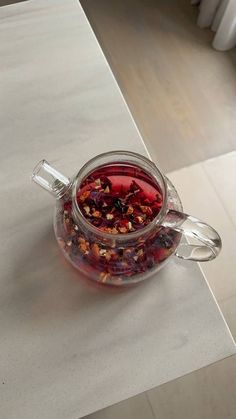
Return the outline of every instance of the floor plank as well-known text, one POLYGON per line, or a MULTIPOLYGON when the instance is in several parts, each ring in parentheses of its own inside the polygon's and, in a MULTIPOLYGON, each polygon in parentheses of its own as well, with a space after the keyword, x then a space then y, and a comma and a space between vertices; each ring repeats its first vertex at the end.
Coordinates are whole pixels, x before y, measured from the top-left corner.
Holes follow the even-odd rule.
MULTIPOLYGON (((234 356, 202 369, 149 391, 148 396, 157 419, 181 419, 185 418, 198 419, 235 419, 236 413, 236 401, 235 397, 236 383, 236 357, 234 356)), ((129 419, 136 419, 131 417, 129 419)))
POLYGON ((236 152, 233 152, 226 155, 204 162, 203 167, 216 192, 231 220, 236 229, 236 193, 235 195, 236 187, 236 152))
POLYGON ((87 419, 121 419, 119 418, 126 419, 156 419, 156 416, 153 414, 151 405, 147 396, 145 393, 139 395, 131 398, 112 406, 90 415, 86 416, 87 419))
MULTIPOLYGON (((220 255, 214 261, 202 263, 201 267, 220 306, 222 302, 230 301, 231 297, 236 296, 236 283, 235 279, 236 265, 235 252, 236 234, 236 230, 232 221, 228 214, 226 201, 222 203, 220 190, 217 194, 217 177, 212 184, 213 179, 209 179, 205 169, 213 166, 211 161, 194 165, 171 173, 169 176, 177 189, 183 203, 184 211, 212 225, 219 233, 222 239, 223 245, 220 255)), ((223 157, 219 157, 213 160, 215 161, 214 166, 218 168, 218 177, 223 179, 230 191, 236 183, 230 169, 226 170, 225 165, 216 163, 220 160, 222 161, 223 157)), ((236 322, 231 316, 229 307, 224 314, 236 339, 236 322)), ((232 196, 231 201, 233 206, 236 201, 235 196, 232 196)), ((224 164, 228 163, 227 156, 224 164)), ((235 154, 235 163, 236 161, 236 151, 235 154)), ((232 207, 228 204, 230 209, 232 207)), ((224 305, 226 309, 226 302, 224 305)))
POLYGON ((81 2, 94 29, 143 136, 148 145, 153 157, 164 171, 169 171, 228 152, 236 148, 236 109, 235 105, 236 83, 235 73, 236 59, 236 49, 226 53, 215 52, 211 47, 213 32, 196 27, 197 9, 190 5, 190 0, 82 0, 81 2))

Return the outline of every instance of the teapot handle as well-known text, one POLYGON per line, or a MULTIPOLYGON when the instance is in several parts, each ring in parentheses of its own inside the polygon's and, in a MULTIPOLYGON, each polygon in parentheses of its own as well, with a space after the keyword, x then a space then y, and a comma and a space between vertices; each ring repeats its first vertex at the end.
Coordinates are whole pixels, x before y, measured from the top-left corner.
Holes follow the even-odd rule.
POLYGON ((172 229, 183 234, 187 238, 191 238, 197 240, 198 244, 180 243, 175 253, 178 257, 182 259, 196 261, 200 262, 207 261, 214 259, 219 253, 221 249, 222 245, 221 239, 217 232, 210 226, 202 221, 189 215, 173 210, 169 210, 162 224, 164 228, 167 227, 172 229))

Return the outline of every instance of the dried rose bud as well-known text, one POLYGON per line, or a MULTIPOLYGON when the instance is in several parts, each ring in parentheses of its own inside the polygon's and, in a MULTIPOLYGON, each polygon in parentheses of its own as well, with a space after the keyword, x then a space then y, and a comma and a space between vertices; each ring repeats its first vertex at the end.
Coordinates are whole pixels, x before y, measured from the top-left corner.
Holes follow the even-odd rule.
POLYGON ((106 214, 107 221, 108 220, 112 220, 114 217, 114 215, 110 213, 106 214))
POLYGON ((144 253, 143 249, 139 249, 137 253, 135 254, 139 257, 144 255, 144 253))
POLYGON ((113 229, 112 227, 111 233, 114 234, 118 234, 118 230, 114 227, 113 229))
POLYGON ((100 211, 96 210, 94 210, 92 214, 93 217, 97 218, 101 218, 102 215, 100 211))
POLYGON ((148 216, 151 216, 153 214, 152 209, 148 206, 144 206, 140 205, 140 208, 142 212, 148 216))
POLYGON ((111 190, 112 184, 110 180, 107 176, 103 175, 101 175, 100 178, 102 186, 104 189, 108 186, 111 190))
POLYGON ((88 190, 84 192, 79 196, 79 200, 82 202, 83 202, 89 197, 90 193, 90 191, 88 190))
POLYGON ((135 209, 131 206, 128 206, 128 208, 126 214, 129 215, 133 214, 134 210, 135 209))
POLYGON ((103 271, 105 272, 101 272, 100 275, 100 279, 102 283, 105 283, 108 279, 109 281, 110 275, 111 277, 110 273, 103 271))
POLYGON ((98 259, 100 255, 100 249, 97 243, 93 243, 91 246, 91 250, 94 256, 98 259))
POLYGON ((119 226, 118 228, 121 233, 127 233, 128 230, 127 227, 123 226, 119 226))
POLYGON ((128 222, 128 228, 130 231, 133 227, 131 222, 128 222))
POLYGON ((104 254, 106 261, 108 261, 109 262, 112 256, 112 252, 113 251, 110 250, 106 251, 105 256, 104 254))
POLYGON ((104 188, 104 193, 110 193, 110 189, 109 186, 106 186, 105 190, 104 188))
POLYGON ((88 251, 88 247, 86 243, 87 242, 84 242, 79 244, 79 248, 83 253, 87 253, 88 251))
POLYGON ((95 184, 97 187, 101 187, 101 182, 100 178, 99 178, 95 180, 95 184))
POLYGON ((105 250, 107 249, 100 249, 99 252, 100 256, 105 257, 107 251, 105 250))
POLYGON ((88 206, 84 206, 83 208, 86 214, 86 215, 90 215, 90 207, 88 206))
POLYGON ((142 224, 144 222, 144 218, 141 216, 136 216, 134 219, 135 222, 139 224, 142 224))

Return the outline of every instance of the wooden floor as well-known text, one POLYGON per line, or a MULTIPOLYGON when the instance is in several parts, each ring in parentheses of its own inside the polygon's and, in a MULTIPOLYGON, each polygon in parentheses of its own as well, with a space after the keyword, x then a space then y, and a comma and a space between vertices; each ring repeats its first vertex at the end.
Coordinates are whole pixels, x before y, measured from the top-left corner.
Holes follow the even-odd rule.
POLYGON ((27 1, 25 0, 0 0, 0 6, 4 6, 12 4, 17 3, 24 1, 27 1))
POLYGON ((192 6, 189 0, 82 0, 81 2, 117 79, 138 126, 154 158, 165 171, 171 171, 196 162, 234 150, 236 145, 236 50, 225 53, 214 51, 211 47, 213 33, 209 30, 203 30, 196 27, 197 8, 192 6))

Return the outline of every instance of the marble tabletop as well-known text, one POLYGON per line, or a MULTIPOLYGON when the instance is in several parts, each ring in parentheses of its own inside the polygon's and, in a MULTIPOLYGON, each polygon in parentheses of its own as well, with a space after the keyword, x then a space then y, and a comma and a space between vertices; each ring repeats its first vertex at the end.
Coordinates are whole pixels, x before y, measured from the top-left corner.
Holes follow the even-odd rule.
POLYGON ((98 289, 84 281, 62 258, 55 242, 52 225, 53 199, 30 182, 30 174, 35 163, 44 157, 67 175, 73 174, 89 158, 104 151, 115 149, 128 149, 147 155, 147 151, 113 76, 79 3, 75 0, 38 0, 20 3, 0 8, 0 58, 1 186, 0 309, 0 417, 12 419, 77 419, 85 415, 163 383, 235 353, 235 345, 212 294, 197 264, 182 262, 174 258, 157 276, 139 286, 124 292, 115 292, 98 289))

